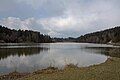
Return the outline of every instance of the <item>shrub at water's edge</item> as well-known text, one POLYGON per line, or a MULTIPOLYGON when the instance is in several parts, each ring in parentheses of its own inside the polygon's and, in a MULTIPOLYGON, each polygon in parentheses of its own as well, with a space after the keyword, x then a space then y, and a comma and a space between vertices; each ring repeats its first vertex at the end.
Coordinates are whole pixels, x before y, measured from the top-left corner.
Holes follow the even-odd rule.
POLYGON ((115 49, 110 49, 108 52, 109 55, 113 57, 119 57, 120 59, 120 48, 113 48, 115 49))

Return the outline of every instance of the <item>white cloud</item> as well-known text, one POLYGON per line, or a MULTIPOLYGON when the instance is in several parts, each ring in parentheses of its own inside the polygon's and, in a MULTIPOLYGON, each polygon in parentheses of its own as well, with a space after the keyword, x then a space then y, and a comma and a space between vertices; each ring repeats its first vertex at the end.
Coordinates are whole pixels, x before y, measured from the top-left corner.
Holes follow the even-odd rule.
MULTIPOLYGON (((41 33, 48 34, 52 36, 65 37, 72 36, 76 37, 86 33, 111 27, 118 25, 120 25, 119 20, 120 22, 120 12, 119 7, 120 7, 118 3, 120 2, 119 0, 90 0, 92 1, 86 0, 47 0, 16 0, 17 4, 21 4, 23 3, 32 7, 37 13, 38 14, 32 17, 27 18, 23 18, 25 19, 18 17, 19 18, 14 17, 10 17, 6 18, 0 20, 0 24, 2 24, 8 27, 18 29, 18 28, 25 29, 30 29, 40 31, 41 33), (40 15, 45 15, 41 17, 43 18, 38 17, 36 17, 40 15)), ((28 6, 27 8, 23 9, 23 11, 28 10, 28 6)), ((18 15, 22 16, 22 15, 16 12, 18 15)), ((29 15, 32 13, 26 13, 29 15)), ((25 16, 24 14, 23 16, 25 16)))
POLYGON ((39 22, 39 20, 32 18, 30 18, 22 20, 19 18, 11 17, 7 17, 9 18, 5 18, 1 20, 0 19, 0 24, 12 29, 19 29, 28 30, 32 30, 39 31, 44 34, 48 34, 46 33, 49 32, 46 28, 45 30, 45 27, 42 26, 39 22))
POLYGON ((48 26, 53 29, 60 30, 67 29, 71 27, 71 26, 76 24, 76 19, 75 21, 74 17, 69 16, 67 17, 58 17, 46 18, 42 20, 41 21, 42 25, 44 26, 48 26))
POLYGON ((29 29, 29 25, 28 27, 26 22, 22 21, 18 18, 10 17, 6 18, 5 18, 1 20, 0 19, 0 24, 1 24, 10 28, 14 29, 14 28, 28 30, 29 29))

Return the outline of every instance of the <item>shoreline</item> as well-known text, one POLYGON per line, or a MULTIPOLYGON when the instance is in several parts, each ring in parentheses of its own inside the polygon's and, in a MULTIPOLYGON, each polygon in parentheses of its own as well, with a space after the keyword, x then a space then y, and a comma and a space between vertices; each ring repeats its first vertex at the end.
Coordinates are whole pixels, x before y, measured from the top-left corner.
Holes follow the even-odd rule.
MULTIPOLYGON (((49 79, 47 79, 47 80, 51 79, 49 80, 59 80, 59 76, 63 77, 64 78, 65 78, 64 75, 66 75, 66 77, 70 75, 74 75, 75 76, 76 72, 78 74, 76 75, 80 75, 81 75, 82 78, 82 76, 83 75, 88 75, 92 74, 94 75, 94 70, 97 71, 98 71, 95 75, 98 74, 99 74, 99 72, 103 73, 102 72, 101 70, 105 68, 106 69, 102 71, 104 72, 103 75, 107 69, 107 71, 109 73, 105 73, 110 75, 107 75, 107 77, 111 77, 109 76, 113 74, 108 74, 110 73, 108 71, 113 71, 112 73, 116 72, 118 67, 119 70, 117 71, 120 71, 119 66, 120 68, 119 64, 120 66, 120 58, 112 57, 109 58, 103 63, 98 64, 89 66, 90 67, 78 67, 74 65, 70 64, 72 65, 67 65, 63 70, 59 70, 59 69, 53 67, 49 67, 46 69, 38 70, 31 73, 22 73, 14 72, 4 75, 0 76, 0 80, 5 80, 9 79, 10 80, 14 80, 12 79, 17 80, 17 79, 20 80, 43 80, 41 79, 44 78, 49 77, 49 79), (58 79, 55 79, 54 78, 54 76, 57 74, 56 78, 58 79), (44 77, 41 78, 41 76, 45 76, 44 77), (114 69, 115 71, 112 70, 114 69), (38 79, 35 78, 37 77, 38 79), (117 62, 117 66, 116 64, 117 62), (79 72, 80 70, 80 74, 79 72), (73 73, 75 74, 72 74, 73 73), (88 74, 89 73, 91 74, 88 74)), ((79 76, 78 77, 78 78, 76 77, 72 77, 75 78, 76 78, 78 79, 73 79, 76 80, 82 79, 80 78, 79 77, 79 76)), ((89 80, 90 76, 86 76, 86 78, 88 78, 89 80)), ((118 79, 114 79, 115 80, 119 80, 120 78, 119 76, 118 79)), ((95 80, 102 80, 98 78, 99 79, 92 79, 95 80)), ((111 80, 112 80, 112 79, 108 79, 111 80)), ((105 78, 104 76, 103 78, 105 78)), ((64 79, 66 80, 68 79, 64 79)), ((82 80, 84 80, 83 78, 82 80)), ((120 74, 119 75, 120 77, 120 74)))

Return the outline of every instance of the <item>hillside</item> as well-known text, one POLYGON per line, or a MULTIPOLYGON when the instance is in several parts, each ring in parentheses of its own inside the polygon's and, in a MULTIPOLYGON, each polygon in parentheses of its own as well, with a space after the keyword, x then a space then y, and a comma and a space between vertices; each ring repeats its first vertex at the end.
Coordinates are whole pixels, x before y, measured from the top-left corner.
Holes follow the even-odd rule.
POLYGON ((94 43, 120 43, 120 26, 117 26, 117 27, 109 29, 108 29, 101 31, 91 33, 87 34, 81 36, 76 39, 77 42, 81 42, 94 43))
POLYGON ((20 43, 31 42, 36 43, 51 42, 52 41, 51 37, 47 35, 40 34, 40 32, 37 32, 29 30, 16 30, 12 29, 14 30, 9 29, 6 27, 0 25, 0 43, 20 43))
POLYGON ((54 41, 52 42, 77 42, 92 43, 120 43, 120 26, 114 27, 116 28, 107 29, 102 31, 98 31, 96 32, 90 33, 83 35, 79 36, 81 37, 75 38, 70 38, 72 37, 66 38, 51 38, 50 36, 46 35, 40 34, 40 32, 33 31, 29 30, 16 30, 12 29, 14 30, 9 29, 6 27, 0 25, 0 43, 23 43, 28 42, 39 43, 50 42, 54 41))

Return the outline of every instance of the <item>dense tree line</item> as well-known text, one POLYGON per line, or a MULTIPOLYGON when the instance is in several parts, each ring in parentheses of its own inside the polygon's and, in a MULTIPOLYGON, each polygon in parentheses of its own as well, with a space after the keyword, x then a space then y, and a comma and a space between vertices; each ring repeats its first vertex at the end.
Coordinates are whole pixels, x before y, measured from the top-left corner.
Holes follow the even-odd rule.
POLYGON ((51 41, 56 42, 76 42, 76 38, 71 37, 65 38, 55 38, 57 37, 51 39, 53 40, 51 41))
POLYGON ((120 26, 117 26, 117 27, 109 29, 108 29, 101 31, 91 33, 87 34, 81 36, 76 39, 78 43, 79 42, 83 42, 94 43, 110 43, 108 42, 116 43, 120 43, 120 26))
POLYGON ((83 35, 79 36, 81 37, 75 38, 70 37, 66 38, 51 38, 50 36, 46 35, 40 34, 40 32, 37 32, 29 30, 16 30, 12 29, 14 30, 9 29, 6 27, 0 25, 0 44, 1 42, 6 43, 20 43, 31 42, 38 43, 57 42, 79 42, 94 43, 110 43, 108 42, 116 43, 120 43, 120 26, 118 26, 114 28, 108 29, 101 31, 91 33, 83 35))
POLYGON ((14 30, 9 29, 6 27, 0 25, 0 42, 7 43, 22 43, 29 42, 38 43, 42 43, 46 42, 44 43, 51 42, 52 41, 51 37, 47 35, 40 34, 40 32, 37 32, 29 30, 22 30, 18 29, 20 30, 16 30, 12 29, 14 30))

